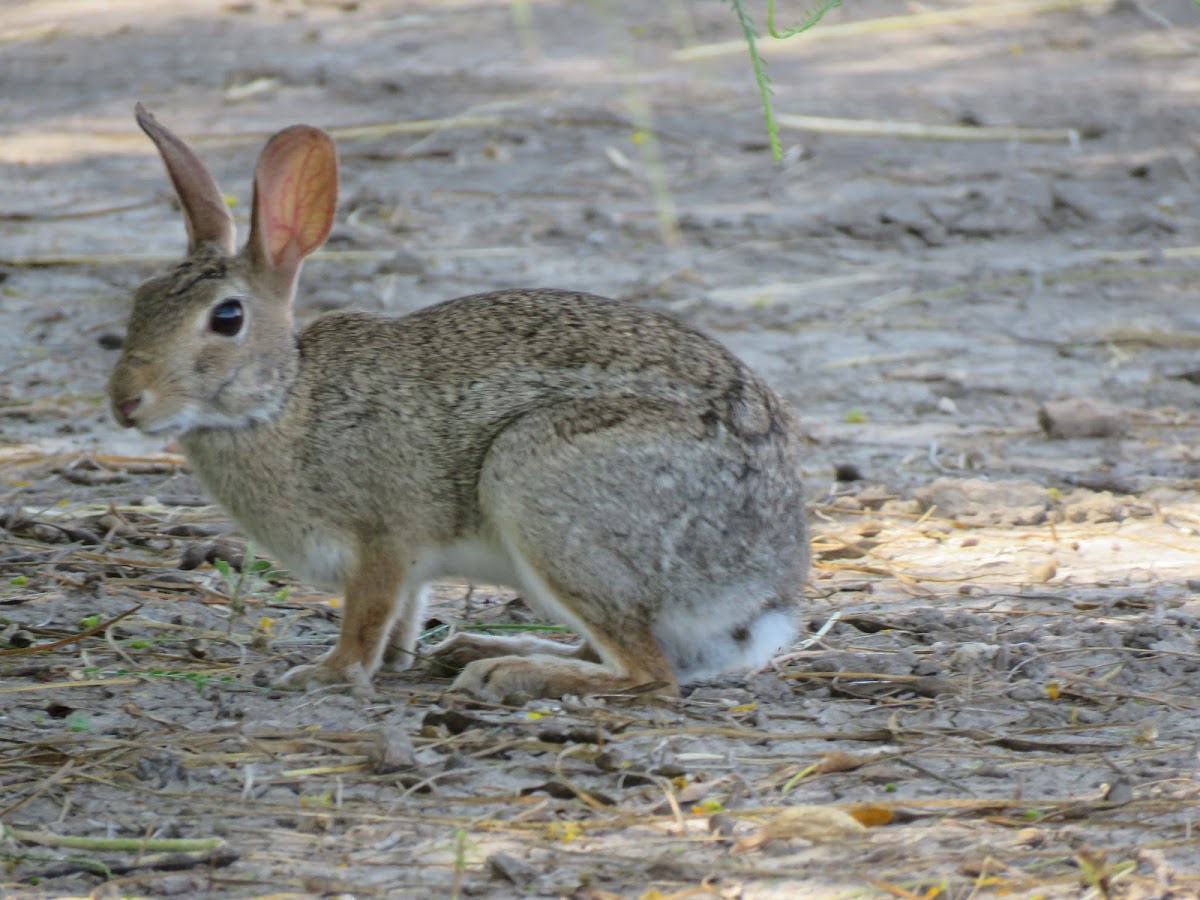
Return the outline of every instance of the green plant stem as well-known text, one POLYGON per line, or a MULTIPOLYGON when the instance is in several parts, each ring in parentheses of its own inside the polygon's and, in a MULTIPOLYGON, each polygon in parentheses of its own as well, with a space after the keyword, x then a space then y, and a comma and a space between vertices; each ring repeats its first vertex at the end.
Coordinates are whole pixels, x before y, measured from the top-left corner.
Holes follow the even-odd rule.
POLYGON ((0 825, 3 835, 21 841, 49 846, 97 851, 168 852, 202 852, 216 850, 225 843, 221 838, 193 839, 107 838, 59 835, 53 833, 24 830, 0 825))
POLYGON ((762 104, 773 158, 777 161, 782 160, 782 150, 778 135, 778 128, 774 118, 771 100, 771 89, 769 77, 766 71, 765 62, 757 47, 757 34, 754 26, 742 4, 742 0, 731 0, 731 4, 738 19, 749 53, 762 104))
MULTIPOLYGON (((830 9, 841 5, 842 0, 827 0, 819 7, 808 12, 805 19, 799 24, 782 32, 775 27, 775 0, 768 0, 767 23, 768 31, 775 39, 786 39, 811 28, 817 24, 830 9)), ((1194 2, 1200 3, 1200 0, 1194 0, 1194 2)))
MULTIPOLYGON (((741 0, 729 0, 741 27, 750 57, 762 104, 772 156, 777 161, 781 161, 783 156, 778 124, 775 119, 771 98, 772 88, 765 62, 758 46, 756 29, 741 0)), ((829 10, 841 4, 842 0, 823 0, 820 6, 807 14, 806 18, 794 27, 781 31, 775 26, 775 0, 768 0, 767 26, 770 34, 779 40, 794 36, 815 26, 829 10)))

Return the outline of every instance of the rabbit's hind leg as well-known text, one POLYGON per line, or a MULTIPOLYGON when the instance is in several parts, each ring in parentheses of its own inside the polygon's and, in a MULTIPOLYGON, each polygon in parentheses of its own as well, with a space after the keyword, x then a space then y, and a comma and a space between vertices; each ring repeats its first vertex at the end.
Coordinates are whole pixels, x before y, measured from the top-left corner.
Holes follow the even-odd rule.
POLYGON ((539 655, 600 662, 600 658, 586 642, 569 643, 524 635, 495 635, 466 632, 458 632, 430 649, 429 654, 438 665, 455 672, 460 671, 472 662, 504 656, 530 656, 539 655))
POLYGON ((604 663, 587 661, 577 656, 573 658, 543 654, 524 656, 503 656, 473 661, 466 666, 454 683, 453 688, 483 699, 499 702, 516 698, 579 696, 592 694, 635 693, 678 695, 679 688, 670 663, 647 625, 632 632, 625 632, 619 641, 606 646, 597 641, 595 645, 608 660, 604 663))
MULTIPOLYGON (((454 684, 454 688, 484 699, 499 701, 515 697, 543 697, 632 692, 678 696, 679 688, 672 664, 654 635, 650 622, 632 617, 615 629, 595 616, 606 604, 588 601, 540 576, 522 558, 514 554, 532 605, 558 621, 567 623, 581 635, 582 643, 574 647, 554 644, 552 654, 543 649, 530 655, 507 655, 469 661, 454 684)), ((498 639, 491 647, 507 646, 527 650, 535 644, 546 645, 548 641, 525 638, 526 644, 514 644, 514 639, 498 639)))

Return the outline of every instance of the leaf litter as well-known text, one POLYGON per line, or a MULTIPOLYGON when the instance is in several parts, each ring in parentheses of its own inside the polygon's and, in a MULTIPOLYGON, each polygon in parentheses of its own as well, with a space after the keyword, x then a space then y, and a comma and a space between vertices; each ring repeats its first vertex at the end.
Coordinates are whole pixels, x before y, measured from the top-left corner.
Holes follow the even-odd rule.
MULTIPOLYGON (((1131 591, 1087 585, 1053 594, 1017 585, 1009 595, 959 590, 936 557, 948 534, 977 536, 953 564, 962 585, 979 584, 971 560, 1001 533, 1027 548, 1049 538, 1045 527, 967 526, 931 515, 895 518, 871 509, 873 577, 869 592, 843 559, 816 563, 812 643, 759 674, 703 685, 678 702, 615 697, 531 701, 519 707, 476 703, 448 692, 448 681, 422 670, 381 678, 372 698, 275 692, 269 682, 292 662, 315 655, 337 633, 329 599, 261 565, 272 581, 241 594, 242 612, 231 611, 229 575, 192 551, 213 541, 246 551, 213 507, 165 505, 152 497, 150 506, 71 503, 6 518, 0 546, 5 571, 23 572, 4 593, 4 637, 27 631, 29 644, 0 651, 6 729, 0 737, 0 823, 12 881, 69 884, 104 876, 152 893, 160 884, 253 897, 263 882, 309 892, 328 877, 327 847, 350 867, 335 880, 340 891, 368 897, 467 887, 499 896, 507 889, 576 896, 637 881, 667 896, 690 888, 721 897, 766 879, 925 897, 967 888, 1074 893, 1082 882, 1101 892, 1164 877, 1144 860, 1192 852, 1196 799, 1195 627, 1154 626, 1181 605, 1179 593, 1146 605, 1131 591), (914 605, 907 577, 939 585, 914 605), (842 614, 829 626, 819 609, 835 599, 842 614), (106 811, 101 818, 69 815, 76 806, 106 811), (43 515, 56 530, 33 531, 43 515)), ((527 618, 517 597, 476 585, 464 620, 465 584, 441 586, 430 620, 464 627, 519 626, 527 618)), ((65 470, 62 456, 9 464, 2 474, 37 483, 65 470)), ((853 532, 864 516, 841 505, 819 507, 828 534, 853 532)), ((1095 526, 1059 527, 1057 545, 1087 538, 1095 526)), ((138 472, 144 461, 130 458, 129 483, 180 475, 138 472)))

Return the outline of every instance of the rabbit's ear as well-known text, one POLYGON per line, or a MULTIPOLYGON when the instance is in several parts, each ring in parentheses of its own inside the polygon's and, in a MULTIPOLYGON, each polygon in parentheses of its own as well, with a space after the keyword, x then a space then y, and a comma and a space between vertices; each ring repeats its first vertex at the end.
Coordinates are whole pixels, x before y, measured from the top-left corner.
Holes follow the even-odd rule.
POLYGON ((297 125, 283 130, 272 137, 262 152, 256 170, 251 230, 246 249, 255 271, 269 283, 281 299, 290 299, 296 276, 303 259, 322 244, 330 232, 335 214, 337 195, 337 162, 333 140, 324 132, 311 126, 297 125))
POLYGON ((216 242, 229 255, 235 250, 235 233, 234 222, 223 196, 211 174, 185 143, 159 122, 142 104, 135 105, 135 115, 139 125, 155 144, 162 158, 182 206, 189 239, 189 254, 204 242, 216 242))

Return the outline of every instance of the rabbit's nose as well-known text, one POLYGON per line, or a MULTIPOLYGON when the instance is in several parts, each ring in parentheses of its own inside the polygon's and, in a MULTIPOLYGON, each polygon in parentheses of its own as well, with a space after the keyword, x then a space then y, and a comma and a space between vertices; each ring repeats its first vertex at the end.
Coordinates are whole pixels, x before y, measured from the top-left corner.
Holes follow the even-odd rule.
POLYGON ((129 427, 133 424, 132 415, 142 403, 141 395, 121 402, 117 406, 117 417, 121 425, 125 427, 129 427))

